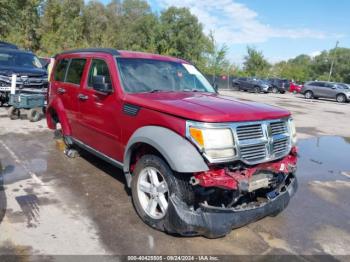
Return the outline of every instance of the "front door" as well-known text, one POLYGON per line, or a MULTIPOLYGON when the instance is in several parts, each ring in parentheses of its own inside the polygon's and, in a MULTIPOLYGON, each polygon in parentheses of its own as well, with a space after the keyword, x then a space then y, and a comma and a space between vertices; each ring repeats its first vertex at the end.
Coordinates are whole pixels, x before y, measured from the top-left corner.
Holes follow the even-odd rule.
POLYGON ((89 69, 87 79, 85 80, 84 87, 78 94, 79 100, 81 133, 79 135, 80 140, 84 143, 98 151, 110 157, 119 161, 122 161, 122 146, 120 143, 121 129, 120 127, 121 123, 119 122, 121 110, 121 103, 116 92, 113 79, 111 79, 111 74, 112 62, 107 59, 96 57, 98 58, 91 58, 89 62, 89 69), (109 93, 101 93, 93 88, 93 79, 97 76, 105 76, 106 82, 111 83, 113 92, 109 93))

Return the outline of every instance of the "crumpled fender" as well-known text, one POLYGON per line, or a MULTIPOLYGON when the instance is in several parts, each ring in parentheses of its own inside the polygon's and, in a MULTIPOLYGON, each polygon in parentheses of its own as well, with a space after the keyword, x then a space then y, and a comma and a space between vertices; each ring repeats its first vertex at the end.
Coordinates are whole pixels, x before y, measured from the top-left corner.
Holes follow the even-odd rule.
POLYGON ((55 99, 51 100, 51 101, 47 107, 47 112, 46 116, 47 124, 50 129, 55 129, 55 125, 52 118, 50 112, 55 111, 59 119, 62 129, 63 135, 67 136, 71 135, 71 128, 67 117, 65 111, 62 101, 58 98, 56 97, 55 99))

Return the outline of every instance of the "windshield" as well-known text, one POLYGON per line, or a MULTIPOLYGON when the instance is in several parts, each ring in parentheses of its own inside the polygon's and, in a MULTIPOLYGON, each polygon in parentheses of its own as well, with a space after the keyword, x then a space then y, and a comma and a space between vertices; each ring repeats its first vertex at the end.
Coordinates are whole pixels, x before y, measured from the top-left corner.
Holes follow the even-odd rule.
POLYGON ((0 66, 4 66, 11 67, 15 66, 16 67, 39 68, 43 68, 38 58, 34 55, 29 53, 21 52, 4 52, 0 51, 0 66))
POLYGON ((168 92, 194 91, 205 92, 215 92, 214 88, 209 83, 203 75, 192 65, 174 62, 146 59, 122 58, 117 58, 117 63, 123 87, 126 92, 130 93, 153 92, 159 91, 168 92))

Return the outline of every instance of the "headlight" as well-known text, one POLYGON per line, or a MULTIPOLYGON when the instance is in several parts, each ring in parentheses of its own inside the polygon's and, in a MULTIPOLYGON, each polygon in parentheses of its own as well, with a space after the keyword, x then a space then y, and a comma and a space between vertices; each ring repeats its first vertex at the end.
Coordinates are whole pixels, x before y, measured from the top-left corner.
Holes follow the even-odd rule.
POLYGON ((291 118, 289 121, 290 130, 291 134, 289 135, 291 135, 291 139, 293 147, 295 144, 296 146, 297 141, 296 128, 294 122, 293 118, 292 120, 291 118))
POLYGON ((188 136, 209 159, 218 160, 222 159, 225 160, 233 158, 236 154, 234 147, 234 141, 231 129, 227 128, 214 128, 200 127, 195 125, 188 125, 188 136))

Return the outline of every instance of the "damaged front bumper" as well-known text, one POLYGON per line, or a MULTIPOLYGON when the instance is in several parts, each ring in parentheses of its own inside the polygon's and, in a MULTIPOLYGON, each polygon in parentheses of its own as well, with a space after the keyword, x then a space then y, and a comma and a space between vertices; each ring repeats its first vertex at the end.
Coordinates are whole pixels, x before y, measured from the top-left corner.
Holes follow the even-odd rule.
POLYGON ((167 224, 164 225, 167 232, 179 234, 185 236, 189 236, 202 235, 209 238, 216 238, 224 236, 229 233, 232 229, 237 228, 258 220, 267 216, 274 216, 286 208, 291 198, 297 190, 297 180, 293 172, 291 173, 289 183, 283 192, 279 192, 273 199, 266 199, 266 201, 262 203, 256 203, 255 207, 250 205, 245 208, 222 208, 201 204, 200 207, 195 210, 190 208, 180 199, 175 195, 170 196, 168 211, 169 218, 167 224))

